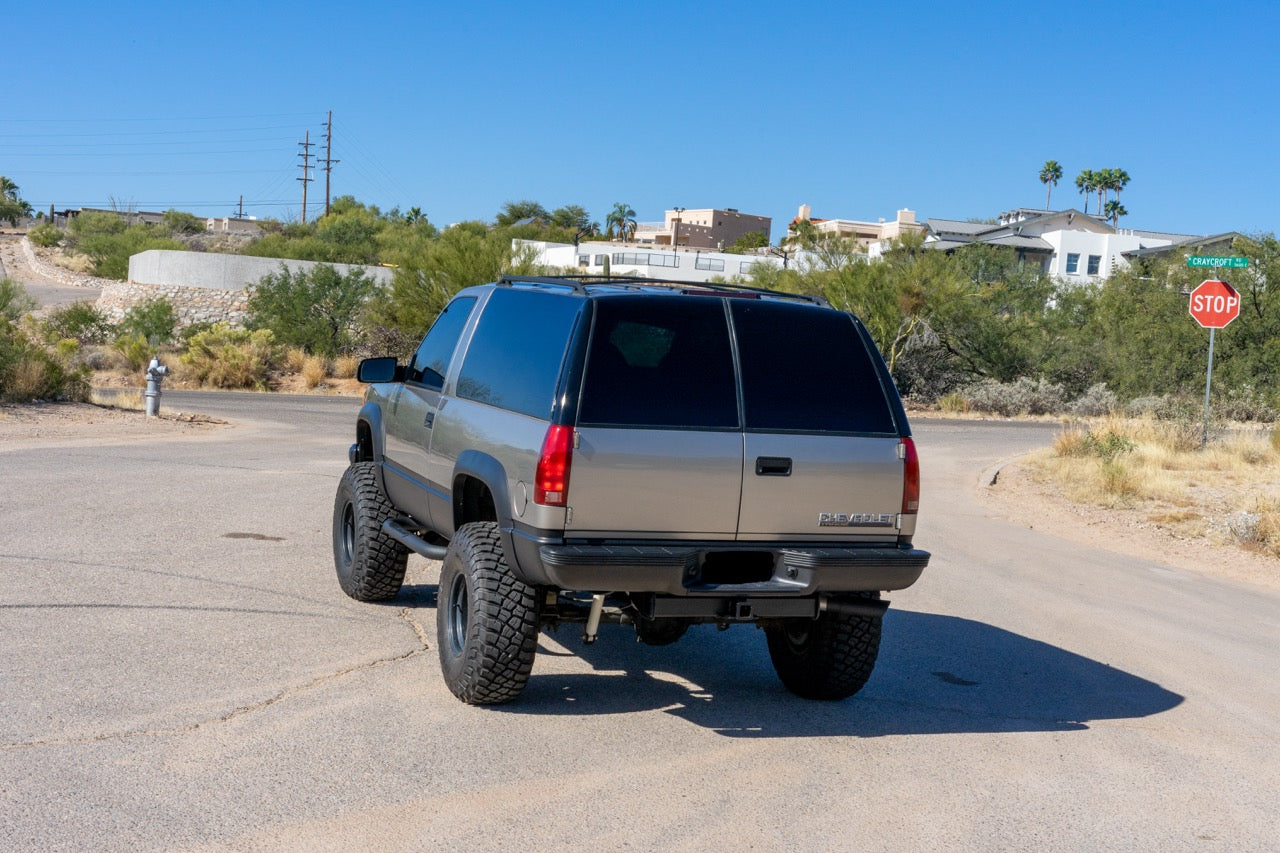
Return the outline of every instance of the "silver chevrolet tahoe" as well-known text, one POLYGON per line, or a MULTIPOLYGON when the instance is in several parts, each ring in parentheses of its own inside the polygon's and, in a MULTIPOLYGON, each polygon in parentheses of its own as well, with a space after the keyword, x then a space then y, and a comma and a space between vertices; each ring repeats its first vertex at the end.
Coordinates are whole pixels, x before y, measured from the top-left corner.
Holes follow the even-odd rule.
POLYGON ((496 704, 517 698, 531 674, 539 629, 580 622, 589 644, 603 623, 630 625, 645 644, 671 644, 693 624, 753 624, 764 629, 772 662, 784 686, 804 697, 839 700, 861 690, 874 668, 886 606, 879 592, 906 588, 920 576, 931 555, 912 546, 919 499, 919 463, 899 394, 864 325, 819 299, 738 286, 625 279, 513 277, 460 291, 436 320, 407 366, 391 358, 365 359, 357 376, 369 384, 333 509, 333 542, 338 580, 347 595, 366 602, 398 595, 410 551, 442 561, 438 598, 437 643, 444 679, 455 696, 470 704, 496 704))

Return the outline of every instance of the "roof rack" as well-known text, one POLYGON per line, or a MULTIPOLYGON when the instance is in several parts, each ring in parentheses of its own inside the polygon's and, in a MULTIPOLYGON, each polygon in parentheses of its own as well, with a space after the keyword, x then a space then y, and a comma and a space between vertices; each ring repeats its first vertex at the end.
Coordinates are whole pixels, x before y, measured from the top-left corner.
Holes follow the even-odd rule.
POLYGON ((661 287, 686 293, 703 292, 718 292, 752 294, 792 300, 830 307, 830 303, 821 296, 791 293, 739 284, 719 282, 694 282, 655 278, 578 274, 558 276, 525 276, 509 274, 501 277, 496 283, 500 286, 510 286, 517 283, 567 288, 579 293, 588 293, 588 286, 604 286, 627 290, 648 287, 661 287))

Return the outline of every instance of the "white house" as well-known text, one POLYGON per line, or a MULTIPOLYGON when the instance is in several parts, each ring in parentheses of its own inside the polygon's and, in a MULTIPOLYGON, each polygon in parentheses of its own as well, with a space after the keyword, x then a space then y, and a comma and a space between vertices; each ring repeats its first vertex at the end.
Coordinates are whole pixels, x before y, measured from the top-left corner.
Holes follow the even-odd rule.
POLYGON ((584 275, 604 275, 607 269, 610 274, 658 278, 677 281, 706 282, 715 277, 727 279, 748 274, 752 265, 759 263, 780 267, 795 254, 789 252, 786 258, 768 253, 734 254, 681 247, 675 251, 669 246, 660 247, 650 244, 592 241, 577 245, 544 241, 514 240, 513 245, 517 252, 531 252, 533 261, 539 265, 572 269, 584 275))
POLYGON ((1048 211, 1029 209, 1018 209, 1002 213, 995 224, 930 218, 926 222, 926 246, 941 250, 951 250, 966 244, 977 242, 1010 247, 1016 250, 1020 259, 1037 264, 1048 275, 1072 283, 1086 283, 1104 280, 1117 270, 1129 266, 1128 256, 1135 253, 1206 239, 1192 235, 1116 228, 1102 218, 1076 210, 1048 211))

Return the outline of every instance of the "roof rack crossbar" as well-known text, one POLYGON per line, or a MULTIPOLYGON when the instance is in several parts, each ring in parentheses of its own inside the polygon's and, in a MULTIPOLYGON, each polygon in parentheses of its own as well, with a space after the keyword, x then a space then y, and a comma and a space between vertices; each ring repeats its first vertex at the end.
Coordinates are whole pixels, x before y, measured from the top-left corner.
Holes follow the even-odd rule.
POLYGON ((570 274, 559 276, 529 276, 508 274, 501 277, 496 284, 503 286, 511 286, 516 283, 568 288, 580 293, 586 293, 589 286, 605 286, 627 290, 648 286, 664 287, 683 292, 708 291, 753 294, 829 306, 829 302, 820 295, 798 294, 741 284, 722 282, 694 282, 657 278, 622 276, 607 276, 596 274, 570 274))

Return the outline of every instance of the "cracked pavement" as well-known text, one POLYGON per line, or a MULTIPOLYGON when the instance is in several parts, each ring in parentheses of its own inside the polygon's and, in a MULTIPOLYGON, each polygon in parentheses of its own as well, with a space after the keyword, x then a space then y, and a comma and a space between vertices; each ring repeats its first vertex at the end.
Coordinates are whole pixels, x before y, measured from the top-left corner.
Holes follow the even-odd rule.
POLYGON ((1280 834, 1280 775, 1273 748, 1280 731, 1280 694, 1274 661, 1280 598, 1275 592, 1070 543, 1006 521, 982 499, 978 476, 986 466, 1051 440, 1053 426, 917 423, 926 488, 919 542, 936 556, 918 586, 892 595, 880 662, 866 690, 844 703, 805 703, 779 687, 758 631, 699 627, 671 648, 641 647, 625 629, 605 629, 596 645, 583 648, 573 625, 542 637, 530 685, 518 703, 493 710, 463 706, 441 684, 434 646, 437 565, 413 557, 402 595, 384 604, 359 604, 339 592, 328 551, 333 491, 345 463, 356 399, 165 393, 165 404, 226 418, 226 427, 139 439, 0 443, 0 850, 262 850, 618 848, 891 849, 1017 848, 1054 849, 1270 849, 1280 834))

